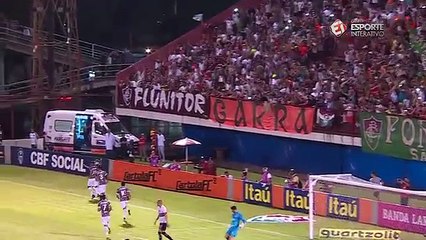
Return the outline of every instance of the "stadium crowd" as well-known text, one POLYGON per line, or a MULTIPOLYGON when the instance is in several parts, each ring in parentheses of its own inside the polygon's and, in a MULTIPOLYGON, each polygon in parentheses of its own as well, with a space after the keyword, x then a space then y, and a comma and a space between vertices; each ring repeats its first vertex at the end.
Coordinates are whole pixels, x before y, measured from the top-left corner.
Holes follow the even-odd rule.
POLYGON ((422 50, 426 27, 424 16, 425 8, 408 0, 397 1, 391 0, 386 2, 375 0, 368 2, 357 0, 328 0, 318 3, 306 0, 283 1, 279 0, 268 0, 257 9, 235 9, 231 17, 223 24, 215 26, 204 24, 204 33, 198 44, 181 45, 166 59, 158 59, 153 69, 140 69, 131 76, 132 85, 151 86, 186 92, 199 92, 216 96, 250 99, 295 105, 310 105, 340 117, 347 110, 364 110, 426 117, 425 78, 426 60, 422 50), (330 26, 337 18, 346 23, 353 21, 363 21, 386 24, 385 38, 352 38, 347 35, 337 38, 330 32, 330 26))

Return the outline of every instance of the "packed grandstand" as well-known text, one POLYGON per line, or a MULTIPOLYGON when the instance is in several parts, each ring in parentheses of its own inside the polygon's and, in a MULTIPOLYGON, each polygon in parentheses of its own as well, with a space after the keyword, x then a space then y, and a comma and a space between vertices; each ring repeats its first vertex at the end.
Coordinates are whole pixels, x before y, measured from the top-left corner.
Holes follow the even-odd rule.
POLYGON ((375 1, 324 1, 322 5, 309 1, 280 1, 276 0, 256 1, 244 0, 209 21, 202 23, 194 30, 169 44, 117 76, 122 84, 141 87, 154 86, 154 88, 242 99, 250 99, 299 106, 315 106, 318 110, 317 123, 324 128, 349 123, 352 131, 355 127, 356 111, 372 111, 420 117, 426 117, 425 90, 425 78, 426 60, 423 52, 426 29, 424 22, 426 11, 425 6, 408 1, 403 2, 390 0, 382 4, 375 1), (385 24, 385 38, 361 38, 345 35, 338 38, 331 33, 330 26, 337 18, 347 24, 356 21, 385 24))

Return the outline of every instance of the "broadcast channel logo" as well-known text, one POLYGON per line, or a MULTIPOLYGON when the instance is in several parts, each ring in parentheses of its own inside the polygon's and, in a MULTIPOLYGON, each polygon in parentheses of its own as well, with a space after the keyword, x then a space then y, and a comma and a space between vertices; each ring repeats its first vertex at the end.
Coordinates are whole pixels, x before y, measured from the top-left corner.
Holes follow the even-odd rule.
POLYGON ((343 23, 340 19, 336 19, 331 25, 330 27, 331 31, 336 37, 340 37, 341 36, 345 33, 347 29, 347 25, 343 23))
MULTIPOLYGON (((355 19, 351 21, 350 26, 350 36, 353 37, 384 37, 385 33, 385 25, 380 23, 369 23, 359 19, 355 19)), ((348 30, 348 26, 339 19, 337 19, 331 24, 330 28, 332 33, 337 37, 339 37, 343 35, 348 30)))

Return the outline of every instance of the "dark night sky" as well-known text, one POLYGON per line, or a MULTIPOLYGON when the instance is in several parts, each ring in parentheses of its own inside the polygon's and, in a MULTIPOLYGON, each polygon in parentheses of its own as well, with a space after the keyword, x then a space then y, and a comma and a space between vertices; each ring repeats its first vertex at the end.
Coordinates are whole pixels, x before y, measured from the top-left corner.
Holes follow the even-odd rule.
MULTIPOLYGON (((198 23, 192 20, 193 15, 199 13, 204 13, 206 20, 238 1, 236 0, 177 0, 178 6, 178 15, 174 16, 174 8, 175 0, 78 0, 78 16, 80 39, 110 46, 123 48, 129 45, 130 39, 129 35, 132 35, 133 46, 140 46, 159 45, 169 41, 184 33, 194 27, 198 23)), ((0 0, 0 12, 3 12, 9 19, 17 19, 22 23, 28 25, 30 21, 32 0, 0 0)))

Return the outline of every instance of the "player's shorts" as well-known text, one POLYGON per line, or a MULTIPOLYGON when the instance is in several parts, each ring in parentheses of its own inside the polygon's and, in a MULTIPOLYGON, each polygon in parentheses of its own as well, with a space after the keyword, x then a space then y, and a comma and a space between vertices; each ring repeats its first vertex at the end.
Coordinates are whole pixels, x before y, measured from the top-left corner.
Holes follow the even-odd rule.
POLYGON ((98 183, 95 178, 89 178, 88 181, 87 186, 88 188, 97 187, 98 185, 98 183))
POLYGON ((128 201, 120 201, 120 206, 121 204, 122 209, 126 209, 128 204, 128 201))
POLYGON ((167 223, 160 223, 159 227, 159 231, 166 231, 167 227, 167 223))
POLYGON ((98 187, 97 185, 96 191, 98 195, 105 194, 106 190, 106 185, 99 185, 98 187))
POLYGON ((102 217, 101 219, 102 225, 107 226, 109 225, 110 221, 110 216, 105 216, 107 217, 102 217))
POLYGON ((239 229, 238 227, 231 227, 227 229, 226 235, 227 235, 234 238, 237 236, 239 229))

